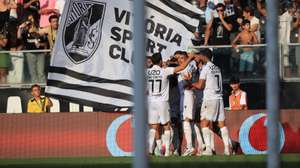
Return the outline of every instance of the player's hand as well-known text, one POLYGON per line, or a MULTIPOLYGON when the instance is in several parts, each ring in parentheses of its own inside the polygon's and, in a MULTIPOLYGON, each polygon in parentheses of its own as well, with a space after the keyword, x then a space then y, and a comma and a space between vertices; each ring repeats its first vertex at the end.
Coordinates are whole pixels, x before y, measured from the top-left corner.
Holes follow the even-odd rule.
POLYGON ((235 49, 239 47, 235 44, 232 44, 232 48, 236 48, 235 49))
POLYGON ((199 62, 198 67, 200 70, 203 68, 203 63, 201 62, 199 62))
POLYGON ((194 59, 195 57, 196 56, 192 53, 188 53, 188 57, 191 59, 194 59))
POLYGON ((196 37, 198 40, 199 36, 199 33, 198 32, 194 32, 195 39, 196 37))
POLYGON ((224 20, 224 14, 222 12, 218 12, 218 17, 219 15, 220 20, 224 20))
POLYGON ((183 76, 183 80, 190 80, 192 78, 192 74, 190 73, 188 73, 183 76))

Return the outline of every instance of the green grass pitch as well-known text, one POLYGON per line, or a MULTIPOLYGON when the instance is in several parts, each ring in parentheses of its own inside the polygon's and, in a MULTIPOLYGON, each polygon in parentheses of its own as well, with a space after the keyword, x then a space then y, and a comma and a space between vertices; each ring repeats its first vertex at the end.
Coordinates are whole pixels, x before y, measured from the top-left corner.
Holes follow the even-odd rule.
MULTIPOLYGON (((266 156, 261 155, 251 156, 240 155, 238 156, 231 156, 195 157, 197 156, 189 157, 150 157, 150 168, 266 168, 266 156)), ((130 168, 132 163, 133 158, 127 157, 101 157, 99 158, 68 158, 34 159, 0 159, 0 168, 65 168, 103 168, 130 168)), ((286 154, 281 156, 281 160, 282 158, 281 168, 300 168, 300 154, 286 154)))

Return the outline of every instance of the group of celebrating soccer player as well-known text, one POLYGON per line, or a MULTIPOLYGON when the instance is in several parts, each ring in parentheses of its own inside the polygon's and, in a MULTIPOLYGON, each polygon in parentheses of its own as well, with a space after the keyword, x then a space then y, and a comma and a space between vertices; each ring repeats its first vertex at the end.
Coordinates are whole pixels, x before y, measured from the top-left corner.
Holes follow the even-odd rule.
POLYGON ((220 68, 213 64, 211 60, 213 56, 210 49, 202 49, 193 53, 189 53, 182 51, 175 52, 174 59, 178 62, 175 67, 168 67, 164 64, 160 53, 156 53, 151 56, 147 62, 148 67, 146 73, 147 78, 148 112, 149 136, 148 135, 149 145, 149 154, 153 154, 157 156, 168 156, 172 155, 190 156, 195 154, 199 156, 202 155, 210 156, 215 153, 214 144, 214 131, 222 138, 224 145, 224 155, 231 155, 232 142, 229 137, 229 133, 225 123, 225 119, 223 99, 222 78, 220 68), (178 107, 179 111, 178 119, 179 125, 171 119, 171 112, 169 103, 170 77, 177 77, 180 102, 178 107), (181 153, 181 139, 179 130, 182 130, 186 144, 185 150, 181 153), (194 148, 193 137, 195 137, 197 144, 197 149, 194 148), (201 108, 196 108, 196 102, 201 102, 201 108), (194 118, 200 114, 200 122, 194 118), (219 132, 214 129, 214 125, 218 127, 219 132), (173 142, 173 149, 171 152, 171 145, 173 142), (197 94, 199 92, 204 94, 197 94))

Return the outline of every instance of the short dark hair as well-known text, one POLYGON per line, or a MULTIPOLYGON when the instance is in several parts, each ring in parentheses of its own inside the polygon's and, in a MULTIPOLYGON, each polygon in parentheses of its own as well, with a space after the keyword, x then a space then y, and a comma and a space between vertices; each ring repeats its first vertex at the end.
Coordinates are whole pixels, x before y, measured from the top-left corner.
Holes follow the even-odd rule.
POLYGON ((239 84, 240 82, 240 80, 238 76, 233 76, 230 78, 230 82, 228 83, 233 84, 239 84))
POLYGON ((225 5, 222 3, 218 3, 215 8, 216 9, 222 7, 224 9, 225 9, 225 5))
POLYGON ((59 19, 59 16, 54 14, 55 15, 51 15, 48 20, 50 23, 52 19, 59 19))
POLYGON ((36 87, 40 89, 41 88, 40 85, 36 84, 35 84, 31 86, 31 90, 32 90, 36 87))
POLYGON ((178 50, 178 52, 177 50, 174 54, 174 56, 178 54, 179 55, 183 55, 187 57, 188 56, 187 52, 178 50))
POLYGON ((211 50, 207 48, 203 49, 197 50, 199 51, 194 54, 198 55, 202 55, 206 57, 210 60, 211 60, 213 55, 211 50))
POLYGON ((244 19, 242 23, 243 26, 247 24, 250 24, 252 22, 248 21, 250 20, 244 19))
POLYGON ((247 6, 242 10, 248 13, 250 13, 250 16, 254 16, 254 9, 248 6, 247 6))
POLYGON ((153 64, 156 65, 160 65, 158 64, 162 61, 162 57, 161 53, 154 53, 151 58, 153 64))

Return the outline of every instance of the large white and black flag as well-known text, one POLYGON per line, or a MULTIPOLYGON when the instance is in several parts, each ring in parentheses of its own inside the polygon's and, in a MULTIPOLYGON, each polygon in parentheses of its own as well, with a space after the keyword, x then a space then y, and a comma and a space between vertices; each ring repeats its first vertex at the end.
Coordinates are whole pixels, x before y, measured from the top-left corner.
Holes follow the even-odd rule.
MULTIPOLYGON (((133 71, 133 25, 132 0, 69 0, 66 4, 65 9, 62 16, 49 70, 46 92, 50 96, 93 107, 98 110, 105 111, 120 111, 129 110, 133 105, 132 99, 133 91, 133 84, 131 79, 133 71)), ((147 0, 145 4, 147 13, 145 18, 146 30, 146 53, 150 55, 155 52, 161 52, 165 60, 169 57, 177 50, 186 50, 191 43, 191 39, 195 30, 199 23, 200 11, 190 4, 182 0, 147 0)))

